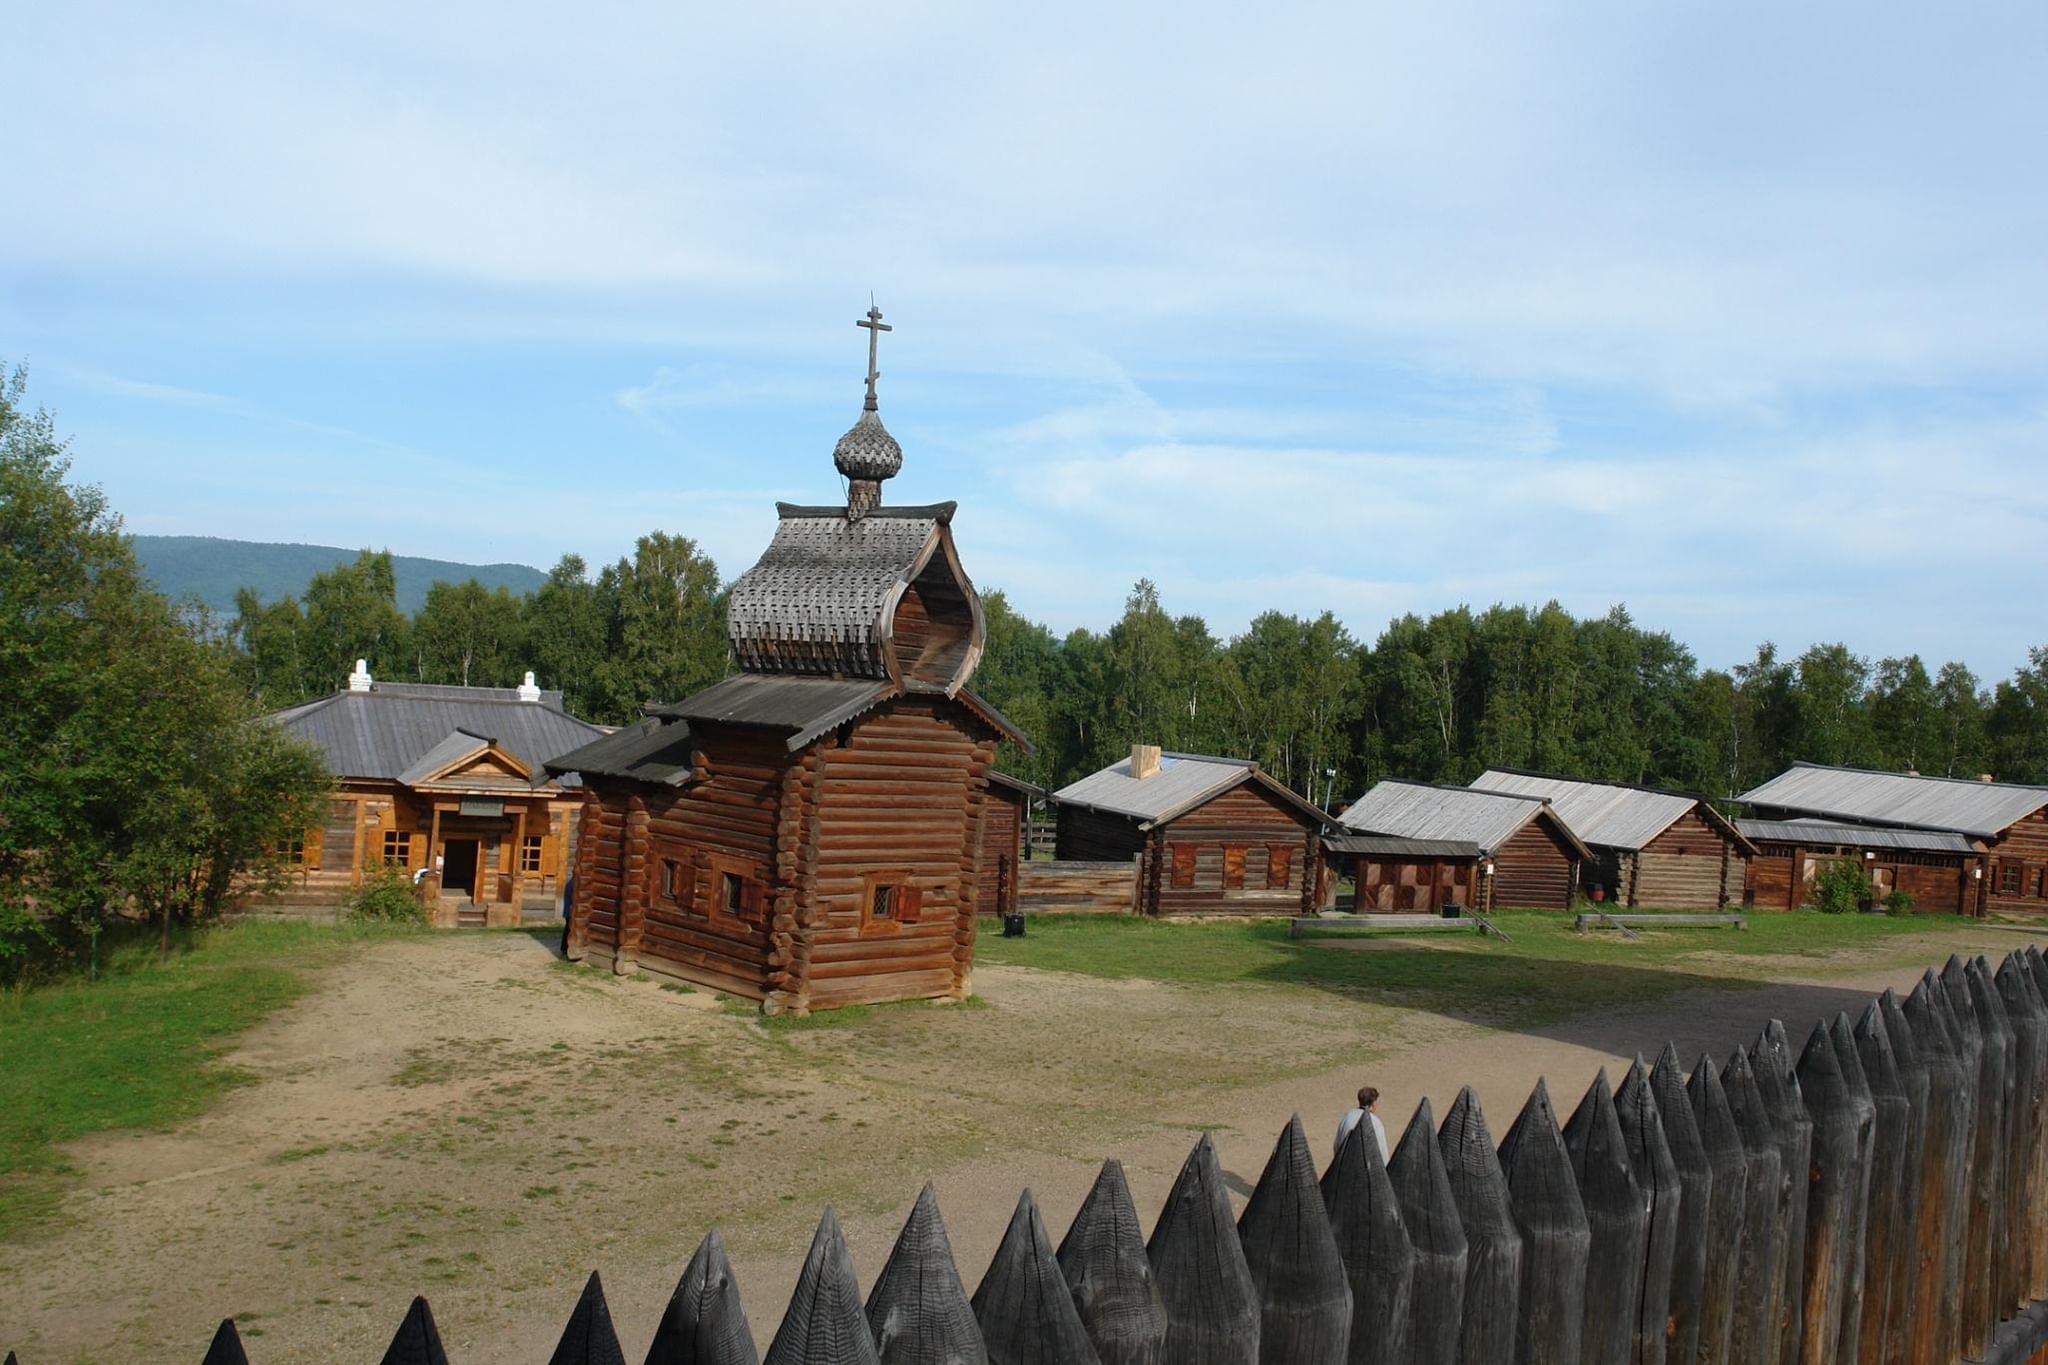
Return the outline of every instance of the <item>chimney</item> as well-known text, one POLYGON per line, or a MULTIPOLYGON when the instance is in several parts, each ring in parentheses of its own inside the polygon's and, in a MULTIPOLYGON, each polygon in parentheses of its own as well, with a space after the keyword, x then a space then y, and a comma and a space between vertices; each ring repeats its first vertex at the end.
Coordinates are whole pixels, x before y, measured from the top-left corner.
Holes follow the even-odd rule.
POLYGON ((1160 746, 1137 744, 1132 747, 1130 767, 1130 776, 1135 780, 1141 780, 1154 776, 1159 772, 1161 764, 1161 751, 1160 746))
POLYGON ((521 702, 538 703, 541 698, 541 691, 537 686, 534 672, 529 670, 524 673, 523 681, 517 689, 517 697, 521 702))
POLYGON ((1980 783, 1991 784, 1995 781, 1994 775, 1989 773, 1980 773, 1977 779, 1980 783))
POLYGON ((368 693, 372 688, 373 678, 367 669, 366 660, 358 658, 355 662, 355 670, 348 676, 347 685, 350 692, 368 693))

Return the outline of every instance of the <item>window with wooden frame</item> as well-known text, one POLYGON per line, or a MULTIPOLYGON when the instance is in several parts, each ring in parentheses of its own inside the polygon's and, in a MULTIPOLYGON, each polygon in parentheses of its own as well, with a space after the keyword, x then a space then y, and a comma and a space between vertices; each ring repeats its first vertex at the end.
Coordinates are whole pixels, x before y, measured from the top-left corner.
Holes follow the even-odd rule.
POLYGON ((662 906, 680 909, 688 906, 692 880, 688 864, 678 857, 668 856, 657 859, 656 900, 662 906))
POLYGON ((282 840, 276 850, 276 856, 284 861, 302 864, 306 861, 307 840, 303 834, 282 840))
POLYGON ((861 923, 862 932, 894 932, 902 926, 919 922, 921 915, 922 890, 904 873, 871 873, 864 880, 861 923))
POLYGON ((1179 843, 1171 847, 1171 885, 1176 888, 1191 888, 1195 885, 1198 849, 1192 844, 1179 843))
POLYGON ((411 865, 412 853, 411 835, 405 831, 386 830, 382 839, 382 856, 384 865, 408 869, 411 865))
POLYGON ((535 835, 528 835, 523 838, 519 854, 519 871, 528 874, 539 874, 542 870, 543 836, 535 835))
POLYGON ((1230 845, 1223 849, 1222 885, 1225 890, 1242 889, 1245 883, 1245 874, 1247 859, 1247 847, 1240 845, 1230 845))
POLYGON ((2024 881, 2024 867, 2020 862, 2007 860, 2000 864, 2000 895, 2016 897, 2021 895, 2024 881))
POLYGON ((710 860, 707 893, 709 913, 714 917, 737 921, 757 927, 764 927, 766 918, 767 884, 755 872, 754 865, 737 859, 713 856, 710 860))
POLYGON ((1267 889, 1286 889, 1290 882, 1292 873, 1292 862, 1295 850, 1292 846, 1278 845, 1267 848, 1267 889))

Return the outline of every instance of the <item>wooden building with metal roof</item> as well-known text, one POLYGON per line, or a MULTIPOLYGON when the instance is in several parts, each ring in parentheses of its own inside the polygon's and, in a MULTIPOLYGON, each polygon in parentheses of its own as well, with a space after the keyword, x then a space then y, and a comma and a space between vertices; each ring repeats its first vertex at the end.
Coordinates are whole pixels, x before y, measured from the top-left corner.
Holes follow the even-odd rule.
POLYGON ((1808 905, 1819 871, 1831 862, 1851 862, 1860 869, 1870 885, 1870 902, 1881 905, 1894 891, 1912 896, 1914 913, 1974 913, 1982 889, 1986 858, 1967 836, 1945 831, 1876 828, 1808 817, 1785 820, 1738 819, 1735 826, 1758 850, 1748 862, 1743 905, 1754 909, 1791 910, 1808 905))
POLYGON ((549 765, 552 772, 579 774, 589 791, 569 936, 569 955, 709 985, 781 1013, 897 999, 968 996, 984 868, 983 822, 997 744, 1025 738, 968 688, 985 636, 982 606, 953 546, 953 505, 888 507, 880 486, 901 468, 902 452, 877 415, 873 335, 888 326, 870 309, 870 366, 865 410, 833 452, 849 490, 844 506, 778 506, 778 527, 765 554, 729 591, 728 636, 742 671, 549 765))
POLYGON ((1354 876, 1354 909, 1361 913, 1433 911, 1449 903, 1480 910, 1507 908, 1565 910, 1578 891, 1581 866, 1594 855, 1546 800, 1402 780, 1384 780, 1339 815, 1339 830, 1322 841, 1331 861, 1354 876))
POLYGON ((1516 769, 1493 768, 1471 783, 1474 789, 1545 798, 1598 856, 1584 875, 1588 888, 1601 887, 1613 904, 1629 908, 1707 910, 1722 908, 1740 898, 1745 882, 1744 862, 1757 850, 1709 801, 1698 795, 1618 782, 1581 779, 1516 769))
POLYGON ((436 923, 452 926, 517 925, 524 914, 553 917, 565 877, 582 798, 571 783, 549 778, 541 771, 548 760, 606 734, 604 730, 565 713, 561 693, 539 689, 531 672, 517 689, 379 682, 359 660, 344 690, 273 715, 272 722, 319 748, 339 784, 326 819, 294 844, 298 873, 275 900, 284 904, 333 904, 375 868, 414 878, 436 923))
POLYGON ((1850 825, 1950 833, 1962 837, 1984 856, 1984 863, 1971 874, 1972 890, 1963 897, 1968 913, 2048 913, 2048 787, 1994 782, 1988 776, 1973 780, 1874 771, 1801 762, 1739 798, 1757 818, 1782 820, 1809 817, 1850 825))
POLYGON ((1136 861, 1138 910, 1149 915, 1291 915, 1313 913, 1320 896, 1319 839, 1329 819, 1323 811, 1268 775, 1253 761, 1163 751, 1155 746, 1137 745, 1127 757, 1056 792, 1056 857, 1063 862, 1136 861))

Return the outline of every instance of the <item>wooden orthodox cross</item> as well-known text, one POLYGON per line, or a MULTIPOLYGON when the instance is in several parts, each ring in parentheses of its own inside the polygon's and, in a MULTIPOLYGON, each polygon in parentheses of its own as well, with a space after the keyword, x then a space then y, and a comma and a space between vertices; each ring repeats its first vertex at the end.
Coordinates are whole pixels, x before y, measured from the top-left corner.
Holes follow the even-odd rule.
POLYGON ((877 367, 879 333, 893 330, 892 326, 882 321, 883 315, 871 300, 871 307, 866 318, 857 320, 856 325, 870 331, 870 361, 867 379, 865 407, 866 411, 877 411, 876 385, 879 374, 877 367))

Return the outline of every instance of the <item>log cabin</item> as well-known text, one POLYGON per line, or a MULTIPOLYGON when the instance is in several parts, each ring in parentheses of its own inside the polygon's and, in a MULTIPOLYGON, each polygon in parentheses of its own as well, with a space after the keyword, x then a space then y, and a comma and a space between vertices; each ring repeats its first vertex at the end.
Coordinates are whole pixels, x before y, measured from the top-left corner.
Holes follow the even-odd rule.
POLYGON ((1877 828, 1806 817, 1786 820, 1739 819, 1735 826, 1759 851, 1749 860, 1744 891, 1745 908, 1794 911, 1810 903, 1814 881, 1827 863, 1846 861, 1860 867, 1869 883, 1871 904, 1881 904, 1895 891, 1911 895, 1914 913, 1975 913, 1986 859, 1965 835, 1942 831, 1877 828))
POLYGON ((1580 868, 1595 855, 1545 799, 1390 779, 1377 784, 1339 817, 1340 831, 1323 842, 1335 866, 1350 870, 1355 882, 1354 910, 1361 913, 1434 911, 1449 903, 1485 911, 1508 908, 1562 910, 1570 906, 1579 888, 1580 868))
POLYGON ((1136 745, 1131 756, 1055 792, 1057 859, 1063 862, 1135 861, 1138 912, 1150 915, 1290 915, 1313 913, 1320 895, 1319 839, 1329 819, 1323 811, 1266 774, 1255 761, 1165 752, 1154 746, 1136 745))
POLYGON ((1973 780, 1882 772, 1800 762, 1786 772, 1739 797, 1756 818, 1778 820, 1803 817, 1888 829, 1944 832, 1962 836, 1981 855, 1982 863, 1970 870, 1971 889, 1964 896, 1966 913, 2048 913, 2048 788, 1996 782, 1988 775, 1973 780))
POLYGON ((434 922, 444 926, 515 926, 525 917, 553 918, 569 864, 582 802, 572 783, 540 775, 546 761, 605 734, 603 729, 566 714, 560 692, 540 690, 530 671, 517 689, 378 682, 359 659, 343 691, 275 714, 272 721, 320 749, 339 784, 325 820, 286 849, 296 872, 287 888, 266 900, 270 905, 333 905, 375 867, 412 877, 421 887, 434 922))
POLYGON ((1044 802, 1049 795, 1044 788, 1000 772, 991 772, 981 818, 981 866, 985 872, 978 882, 979 914, 1002 916, 1018 909, 1018 887, 1022 866, 1028 858, 1028 837, 1032 802, 1044 802))
POLYGON ((729 590, 728 637, 741 672, 680 701, 652 707, 639 723, 549 763, 550 772, 580 775, 587 793, 568 940, 568 956, 708 986, 790 1016, 847 1004, 971 995, 976 919, 984 876, 983 820, 998 743, 1029 744, 969 688, 986 630, 980 599, 961 566, 950 530, 956 505, 884 506, 880 485, 900 470, 903 451, 878 418, 872 349, 867 405, 833 452, 849 491, 844 506, 778 506, 778 524, 766 552, 729 590))
POLYGON ((1516 769, 1491 768, 1472 783, 1472 788, 1546 798, 1597 857, 1584 874, 1588 889, 1598 885, 1612 904, 1627 908, 1714 911, 1740 898, 1745 882, 1744 862, 1757 850, 1709 801, 1696 795, 1616 782, 1586 780, 1516 769))

